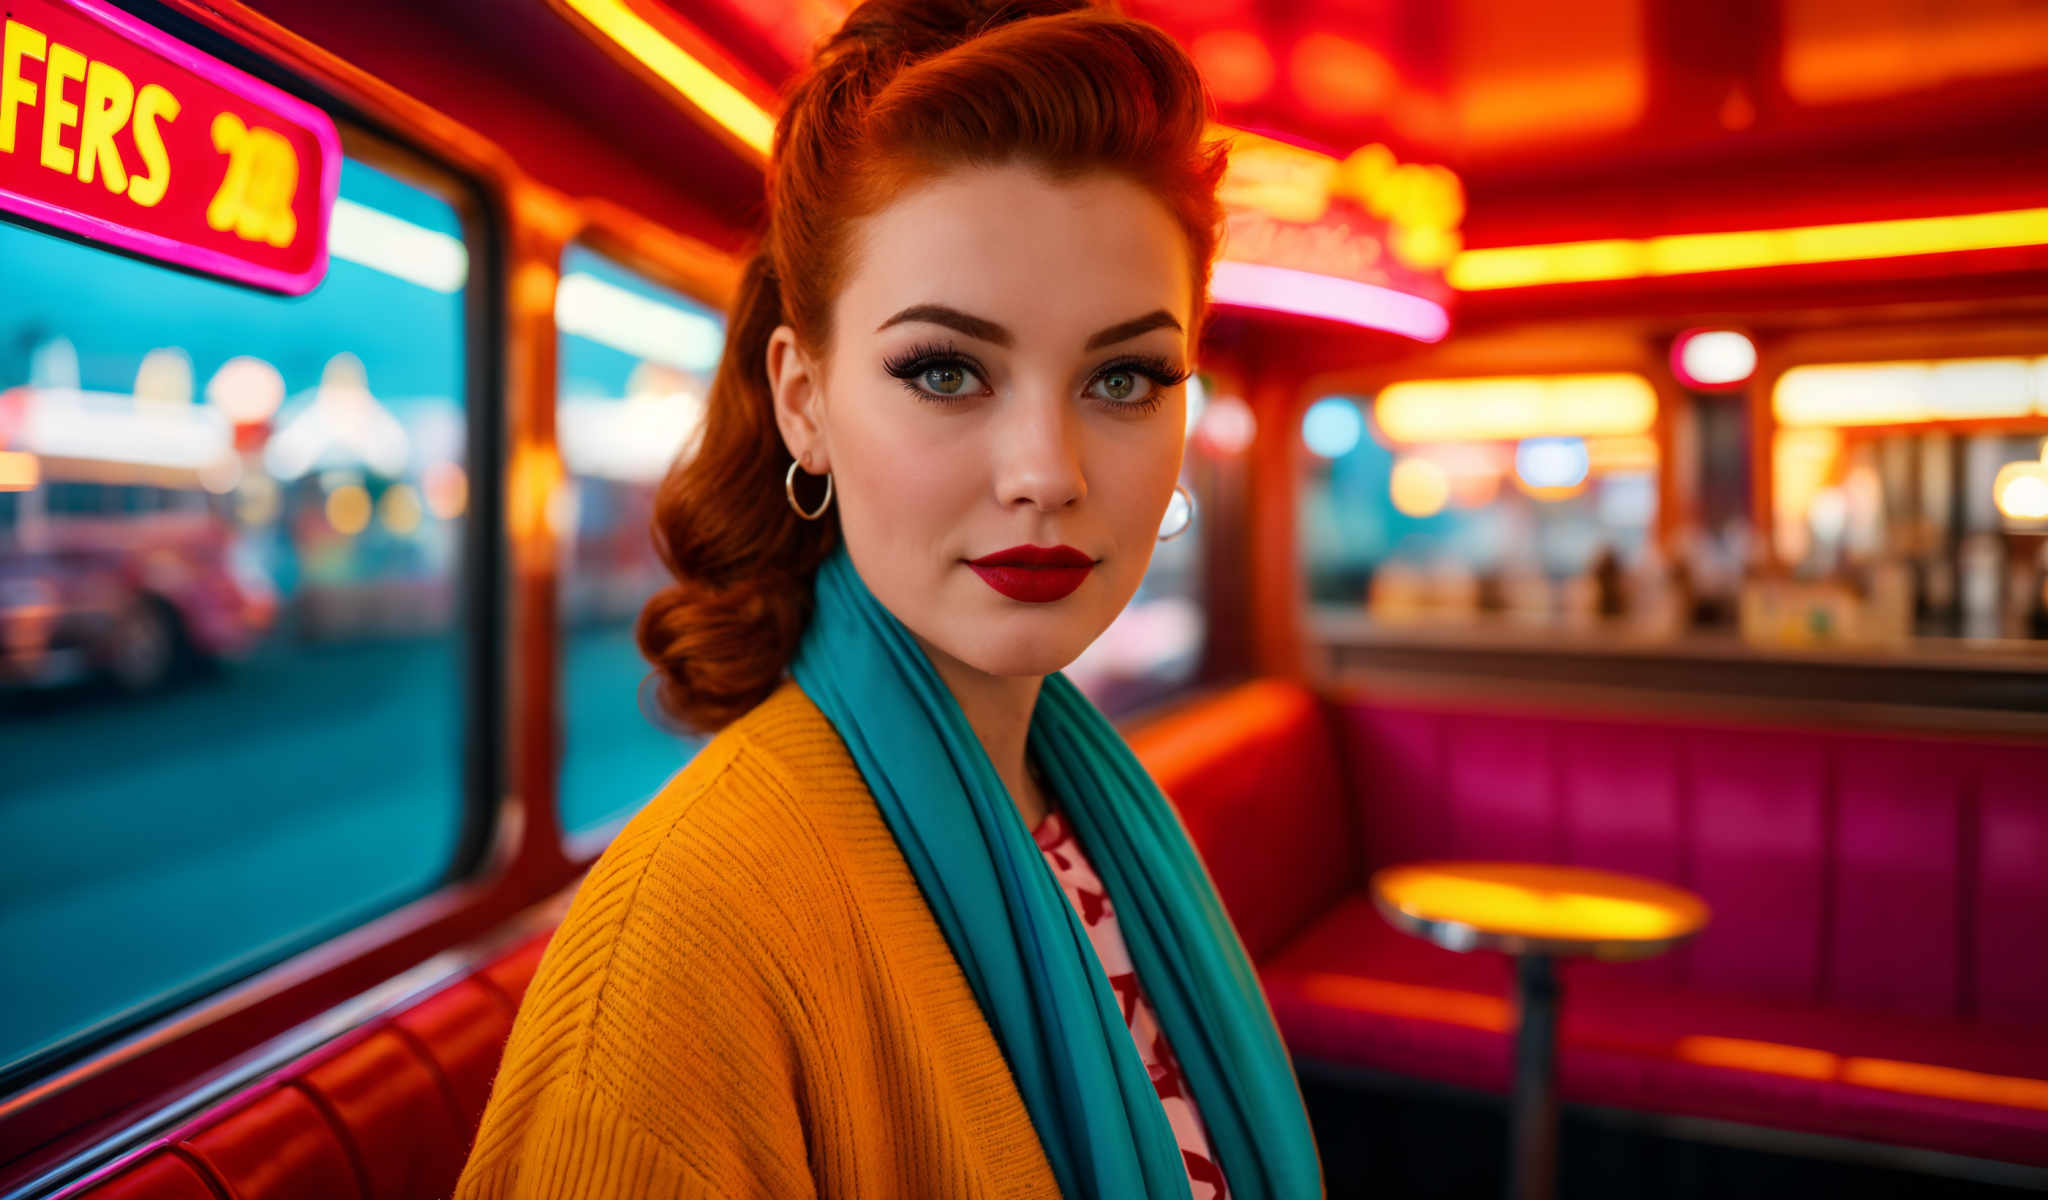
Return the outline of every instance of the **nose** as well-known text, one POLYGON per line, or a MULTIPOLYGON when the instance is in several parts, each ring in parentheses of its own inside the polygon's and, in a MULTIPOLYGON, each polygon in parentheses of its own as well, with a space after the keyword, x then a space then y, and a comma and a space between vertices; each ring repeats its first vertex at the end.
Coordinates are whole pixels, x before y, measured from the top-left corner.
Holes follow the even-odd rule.
POLYGON ((1012 394, 1000 418, 992 425, 995 498, 1006 508, 1028 507, 1052 513, 1078 504, 1088 493, 1080 443, 1083 435, 1079 417, 1068 397, 1056 389, 1036 387, 1012 394))

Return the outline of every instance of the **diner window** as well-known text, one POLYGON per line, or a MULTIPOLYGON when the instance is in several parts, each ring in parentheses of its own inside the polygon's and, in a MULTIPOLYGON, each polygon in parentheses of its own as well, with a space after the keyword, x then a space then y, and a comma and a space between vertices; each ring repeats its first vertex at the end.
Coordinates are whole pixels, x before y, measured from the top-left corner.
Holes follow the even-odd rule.
POLYGON ((1776 563, 1745 587, 1741 619, 1745 637, 1764 642, 1891 644, 1926 637, 2013 641, 2048 638, 2048 356, 1806 365, 1789 369, 1773 387, 1772 498, 1770 529, 1776 563))
POLYGON ((556 524, 563 537, 560 572, 562 765, 558 783, 562 830, 573 836, 601 829, 636 812, 703 744, 674 726, 656 706, 653 676, 634 639, 634 623, 646 599, 670 580, 650 540, 650 524, 657 485, 677 456, 688 452, 700 426, 724 340, 723 318, 715 311, 586 246, 573 244, 564 255, 555 309, 560 333, 557 438, 567 477, 556 524))
POLYGON ((464 812, 462 639, 456 618, 468 500, 465 297, 471 263, 454 196, 384 153, 342 164, 325 279, 307 295, 287 299, 0 222, 0 480, 9 531, 0 541, 0 845, 0 941, 9 956, 0 1001, 0 1079, 16 1081, 427 892, 452 870, 464 812))
MULTIPOLYGON (((1652 619, 1661 612, 1653 594, 1664 580, 1652 539, 1658 500, 1659 446, 1651 435, 1657 405, 1647 380, 1628 375, 1433 382, 1391 386, 1374 397, 1334 395, 1318 398, 1303 414, 1299 539, 1310 601, 1324 608, 1363 610, 1379 623, 1497 622, 1541 627, 1652 619)), ((1662 620, 1675 624, 1683 614, 1663 612, 1662 620)))
POLYGON ((1202 591, 1205 533, 1201 515, 1205 474, 1192 433, 1202 419, 1215 381, 1199 372, 1187 382, 1187 428, 1191 435, 1179 482, 1187 494, 1173 497, 1162 524, 1162 532, 1183 531, 1154 546, 1151 562, 1132 600, 1064 673, 1108 715, 1123 716, 1158 702, 1189 685, 1197 674, 1205 644, 1206 620, 1202 591), (1195 511, 1189 512, 1185 497, 1194 497, 1195 511))

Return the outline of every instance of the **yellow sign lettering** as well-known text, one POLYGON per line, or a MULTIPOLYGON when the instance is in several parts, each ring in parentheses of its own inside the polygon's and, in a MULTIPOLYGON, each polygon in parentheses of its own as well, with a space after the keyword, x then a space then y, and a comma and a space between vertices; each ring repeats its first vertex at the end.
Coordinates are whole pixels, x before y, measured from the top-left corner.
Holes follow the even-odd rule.
POLYGON ((234 227, 239 217, 242 198, 246 190, 250 164, 247 149, 248 130, 244 122, 233 112, 222 112, 215 117, 211 127, 212 141, 218 151, 229 156, 228 165, 221 183, 208 207, 206 215, 209 227, 224 233, 234 227))
POLYGON ((4 48, 0 48, 0 153, 12 153, 15 149, 19 110, 22 106, 35 107, 39 90, 24 74, 24 62, 44 62, 47 49, 46 34, 9 18, 4 26, 4 48))
POLYGON ((126 193, 130 199, 145 207, 155 207, 163 198, 169 186, 170 166, 160 122, 167 123, 175 119, 181 110, 180 102, 164 87, 153 83, 143 86, 136 100, 134 110, 134 138, 144 165, 144 174, 131 176, 126 193))
POLYGON ((235 113, 224 112, 215 117, 211 131, 216 149, 230 157, 221 185, 207 208, 208 225, 219 232, 233 231, 238 237, 282 248, 289 245, 296 235, 296 218, 291 208, 298 182, 299 168, 295 151, 283 136, 267 128, 249 128, 235 113))
POLYGON ((94 61, 88 69, 77 173, 80 182, 92 183, 97 168, 108 191, 119 195, 128 189, 128 173, 114 144, 114 137, 128 122, 134 106, 135 90, 127 76, 107 63, 94 61))
POLYGON ((49 47, 43 104, 44 113, 40 162, 45 167, 68 174, 76 168, 76 153, 62 142, 63 132, 78 125, 80 113, 78 105, 65 97, 65 84, 83 81, 88 63, 86 56, 75 49, 60 43, 52 43, 49 47))

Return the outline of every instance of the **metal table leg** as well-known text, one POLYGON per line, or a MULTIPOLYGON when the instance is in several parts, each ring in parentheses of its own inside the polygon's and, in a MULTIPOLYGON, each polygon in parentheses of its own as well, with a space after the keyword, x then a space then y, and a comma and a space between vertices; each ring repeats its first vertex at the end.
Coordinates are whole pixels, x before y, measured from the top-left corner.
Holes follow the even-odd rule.
POLYGON ((1519 1018, 1511 1116, 1512 1156, 1508 1189, 1509 1200, 1551 1200, 1555 1192, 1558 1113, 1555 1089, 1555 1032, 1559 988, 1550 955, 1528 954, 1519 957, 1517 970, 1519 1018))

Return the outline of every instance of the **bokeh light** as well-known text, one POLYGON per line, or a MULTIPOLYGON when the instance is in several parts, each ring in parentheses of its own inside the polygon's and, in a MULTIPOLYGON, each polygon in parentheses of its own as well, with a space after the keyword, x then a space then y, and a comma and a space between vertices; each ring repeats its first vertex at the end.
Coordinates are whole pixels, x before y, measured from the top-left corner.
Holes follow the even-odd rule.
POLYGON ((1401 514, 1414 518, 1426 518, 1440 513, 1449 501, 1451 490, 1449 477, 1443 466, 1428 457, 1406 455, 1395 463, 1390 474, 1389 491, 1392 503, 1401 514))
POLYGON ((1364 433, 1363 417, 1356 404, 1346 396, 1323 397, 1310 406, 1303 418, 1302 433, 1304 443, 1310 451, 1326 459, 1341 458, 1357 447, 1364 433))

